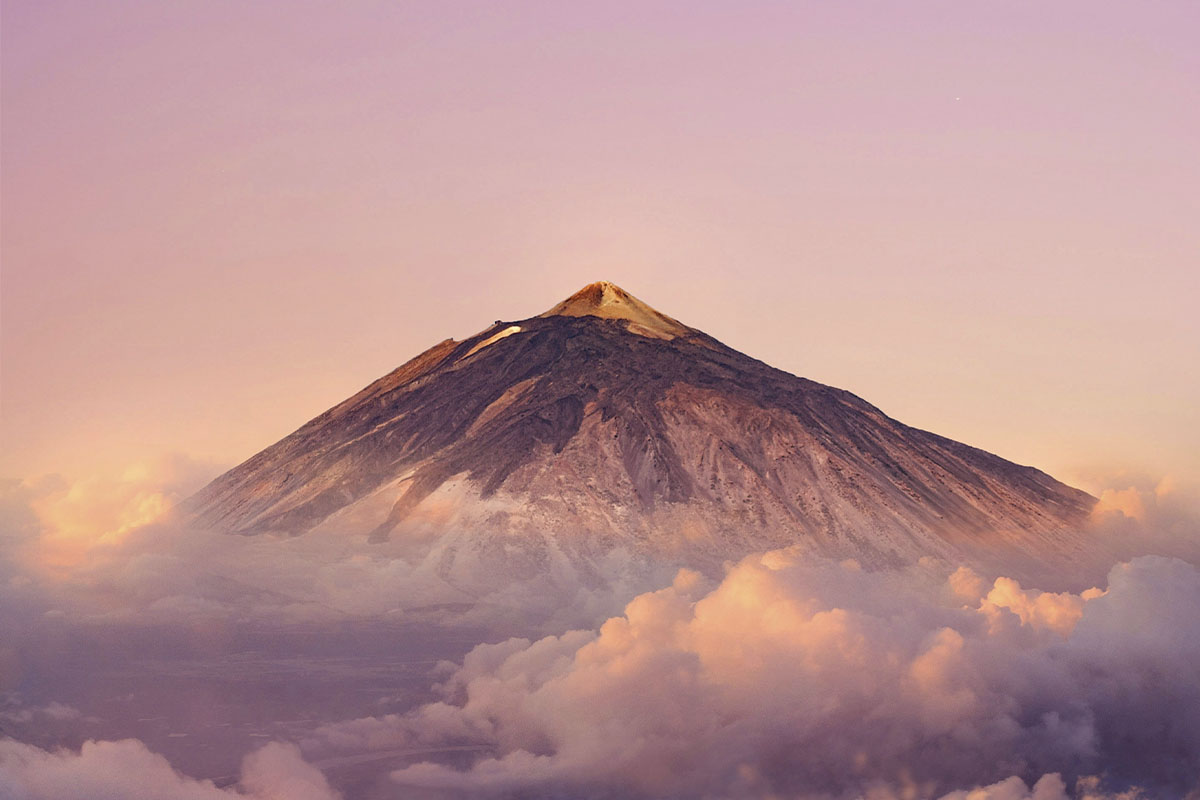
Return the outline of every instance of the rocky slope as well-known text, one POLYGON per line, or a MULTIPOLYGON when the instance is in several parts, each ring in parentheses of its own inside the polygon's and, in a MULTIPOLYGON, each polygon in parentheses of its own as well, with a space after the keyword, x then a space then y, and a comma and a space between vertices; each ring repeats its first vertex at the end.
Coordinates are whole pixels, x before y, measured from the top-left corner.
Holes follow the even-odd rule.
POLYGON ((710 568, 754 550, 791 545, 836 558, 854 557, 868 566, 908 563, 930 556, 980 563, 1004 555, 1036 562, 1070 560, 1086 547, 1080 529, 1095 500, 1039 471, 898 422, 855 395, 773 369, 657 311, 610 283, 593 283, 537 318, 499 322, 465 341, 443 341, 214 481, 186 504, 194 522, 235 533, 369 532, 373 541, 405 539, 427 550, 436 541, 446 575, 465 567, 532 575, 564 563, 594 574, 612 554, 710 568))

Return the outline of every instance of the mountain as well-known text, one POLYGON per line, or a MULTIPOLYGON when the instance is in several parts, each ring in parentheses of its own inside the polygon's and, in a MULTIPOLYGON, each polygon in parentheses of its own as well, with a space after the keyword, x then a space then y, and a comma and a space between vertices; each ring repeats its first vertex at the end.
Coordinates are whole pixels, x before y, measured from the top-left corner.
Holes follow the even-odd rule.
POLYGON ((915 562, 925 556, 982 564, 1006 554, 1036 563, 1074 559, 1087 548, 1080 529, 1096 500, 1037 470, 902 424, 853 394, 789 374, 735 351, 706 334, 659 312, 611 283, 593 283, 537 317, 497 323, 464 341, 444 340, 217 479, 186 503, 186 511, 198 525, 239 534, 345 532, 437 549, 441 573, 451 576, 462 564, 529 575, 565 563, 592 575, 611 554, 710 568, 756 550, 792 546, 874 567, 915 562))

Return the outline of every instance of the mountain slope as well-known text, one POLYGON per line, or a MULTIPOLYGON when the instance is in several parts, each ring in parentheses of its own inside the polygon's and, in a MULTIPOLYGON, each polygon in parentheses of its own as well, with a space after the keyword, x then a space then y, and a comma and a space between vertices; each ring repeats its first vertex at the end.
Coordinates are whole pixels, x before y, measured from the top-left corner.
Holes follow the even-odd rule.
POLYGON ((657 311, 610 283, 588 286, 539 317, 497 324, 462 342, 443 341, 214 481, 187 504, 199 524, 239 533, 369 530, 375 542, 397 536, 425 541, 453 531, 452 559, 498 560, 532 574, 561 556, 574 563, 592 564, 615 551, 705 566, 766 547, 799 546, 831 557, 855 557, 869 566, 913 562, 924 556, 980 559, 1001 551, 1025 554, 1031 560, 1070 558, 1086 545, 1078 531, 1095 500, 1037 470, 897 422, 854 395, 773 369, 657 311))

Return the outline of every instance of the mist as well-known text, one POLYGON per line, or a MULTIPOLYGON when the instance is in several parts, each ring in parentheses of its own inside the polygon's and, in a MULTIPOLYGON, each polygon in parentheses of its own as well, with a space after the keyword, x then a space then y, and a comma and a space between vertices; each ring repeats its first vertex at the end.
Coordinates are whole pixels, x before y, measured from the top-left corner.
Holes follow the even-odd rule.
POLYGON ((56 478, 6 483, 0 520, 0 791, 19 798, 129 797, 150 787, 166 798, 585 797, 1026 798, 1183 797, 1200 785, 1200 580, 1191 494, 1167 481, 1118 483, 1102 495, 1090 534, 1110 565, 1093 586, 1068 589, 932 559, 891 571, 823 560, 796 549, 754 554, 714 575, 660 564, 650 569, 615 553, 604 582, 583 584, 568 572, 467 584, 436 571, 447 542, 370 544, 353 530, 288 538, 235 536, 186 528, 168 509, 190 487, 178 460, 172 467, 74 483, 56 478))

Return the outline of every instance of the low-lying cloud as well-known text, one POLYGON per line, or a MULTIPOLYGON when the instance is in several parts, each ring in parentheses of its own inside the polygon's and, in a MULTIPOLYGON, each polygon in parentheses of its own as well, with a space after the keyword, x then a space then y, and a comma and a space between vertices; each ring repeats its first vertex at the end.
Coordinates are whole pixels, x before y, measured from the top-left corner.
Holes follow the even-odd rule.
POLYGON ((780 551, 746 559, 712 589, 696 574, 683 572, 670 588, 640 596, 596 631, 478 646, 441 686, 444 699, 407 714, 324 726, 305 745, 312 751, 461 743, 487 744, 494 752, 464 770, 427 762, 394 772, 394 780, 405 788, 463 795, 686 797, 934 797, 966 787, 987 787, 955 798, 1064 797, 1064 786, 1091 788, 1093 794, 1144 786, 1156 796, 1179 796, 1200 785, 1200 614, 1200 571, 1178 560, 1147 556, 1113 568, 1106 588, 1075 595, 1030 591, 1005 578, 988 585, 964 570, 937 586, 919 569, 901 573, 867 573, 852 564, 816 564, 780 551))
POLYGON ((411 542, 368 543, 369 531, 324 532, 295 537, 269 535, 241 536, 186 527, 170 512, 198 468, 182 459, 171 459, 156 467, 136 466, 118 477, 93 477, 71 483, 58 476, 0 483, 0 598, 8 608, 103 624, 186 624, 209 620, 273 624, 330 623, 351 619, 434 622, 470 626, 492 624, 510 626, 537 619, 549 630, 595 623, 620 610, 630 597, 670 580, 671 569, 633 570, 620 552, 612 554, 603 581, 574 585, 568 573, 527 576, 492 586, 446 576, 440 567, 466 534, 452 535, 415 552, 411 542))
MULTIPOLYGON (((270 623, 325 623, 348 619, 409 620, 516 626, 538 620, 544 633, 601 623, 637 594, 670 583, 673 569, 637 563, 618 550, 603 563, 589 565, 601 578, 575 581, 570 563, 558 565, 537 575, 499 581, 484 564, 486 576, 448 576, 443 566, 470 548, 469 533, 452 533, 414 549, 413 542, 367 543, 368 531, 324 531, 299 537, 243 536, 185 528, 168 512, 172 505, 199 486, 212 468, 178 456, 131 467, 118 476, 95 476, 72 482, 57 476, 0 483, 0 598, 8 608, 101 622, 184 624, 209 619, 270 623)), ((1096 564, 1079 565, 1088 582, 1101 580, 1110 564, 1149 552, 1200 562, 1200 502, 1169 478, 1155 479, 1117 474, 1101 493, 1091 532, 1096 564)), ((1060 581, 1056 588, 1089 586, 1077 577, 1060 581)))
MULTIPOLYGON (((0 490, 0 690, 12 690, 17 645, 64 621, 92 626, 189 625, 207 620, 273 626, 337 624, 346 620, 523 623, 526 636, 477 646, 460 663, 440 665, 436 700, 395 714, 321 723, 290 735, 309 759, 280 743, 249 756, 236 789, 187 778, 137 740, 87 742, 81 749, 56 750, 0 739, 0 797, 128 797, 151 785, 161 798, 327 798, 337 796, 312 763, 333 763, 374 753, 439 751, 459 754, 393 770, 390 784, 396 796, 740 797, 993 800, 1047 800, 1186 796, 1200 785, 1200 577, 1194 564, 1197 529, 1191 495, 1164 481, 1112 485, 1094 516, 1097 549, 1123 558, 1095 588, 1070 591, 929 560, 900 571, 871 571, 782 551, 752 555, 722 575, 630 573, 618 555, 603 585, 573 586, 563 578, 530 577, 481 594, 438 573, 439 547, 417 559, 402 543, 367 544, 366 533, 242 537, 185 529, 166 517, 146 522, 185 492, 187 469, 135 471, 118 480, 8 482, 0 490)), ((0 707, 0 726, 50 742, 54 725, 93 723, 72 705, 44 698, 0 707)))
POLYGON ((341 800, 341 795, 333 790, 320 772, 302 759, 296 747, 273 742, 249 755, 244 760, 241 778, 237 787, 222 789, 207 780, 197 780, 181 775, 160 755, 153 753, 137 740, 86 742, 78 752, 67 750, 50 751, 11 740, 0 740, 0 796, 9 800, 130 800, 135 797, 161 800, 341 800))

